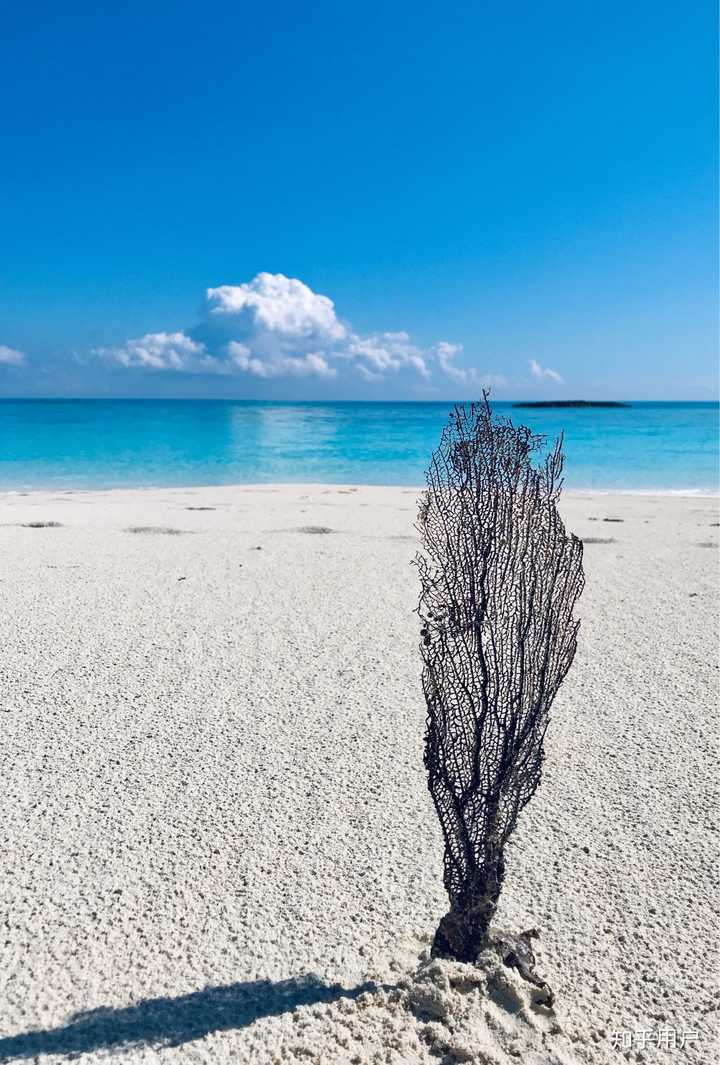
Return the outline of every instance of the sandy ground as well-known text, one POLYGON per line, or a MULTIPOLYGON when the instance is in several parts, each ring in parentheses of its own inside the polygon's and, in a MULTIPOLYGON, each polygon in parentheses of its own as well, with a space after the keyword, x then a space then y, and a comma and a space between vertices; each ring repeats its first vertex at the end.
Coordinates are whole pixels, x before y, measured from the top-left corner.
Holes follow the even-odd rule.
POLYGON ((575 664, 555 704, 544 782, 514 837, 499 922, 507 928, 541 928, 540 967, 558 996, 555 1013, 534 1004, 527 985, 490 961, 478 968, 424 962, 434 926, 444 909, 440 839, 422 768, 423 703, 419 683, 414 520, 415 490, 294 486, 0 495, 1 698, 0 1060, 168 1062, 450 1063, 684 1061, 703 1065, 719 1059, 713 1035, 717 992, 717 744, 717 502, 706 498, 575 496, 562 503, 569 528, 587 539, 581 637, 575 664), (62 523, 50 529, 23 526, 38 520, 62 523))

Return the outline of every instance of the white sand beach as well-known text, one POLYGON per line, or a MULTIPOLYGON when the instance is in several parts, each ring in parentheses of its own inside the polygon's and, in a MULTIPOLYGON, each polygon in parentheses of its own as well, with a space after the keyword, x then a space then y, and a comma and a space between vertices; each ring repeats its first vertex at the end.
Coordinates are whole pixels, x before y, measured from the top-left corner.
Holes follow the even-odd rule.
POLYGON ((543 782, 514 836, 498 925, 515 930, 539 928, 538 967, 557 994, 554 1012, 533 1005, 531 990, 512 970, 426 963, 429 942, 445 906, 440 832, 426 787, 422 751, 425 710, 420 683, 414 489, 317 486, 255 486, 0 495, 0 549, 2 680, 0 1062, 64 1060, 183 1063, 479 1063, 483 1065, 679 1061, 702 1065, 717 1060, 717 623, 718 501, 703 497, 576 495, 561 502, 568 528, 587 540, 578 655, 554 706, 543 782))

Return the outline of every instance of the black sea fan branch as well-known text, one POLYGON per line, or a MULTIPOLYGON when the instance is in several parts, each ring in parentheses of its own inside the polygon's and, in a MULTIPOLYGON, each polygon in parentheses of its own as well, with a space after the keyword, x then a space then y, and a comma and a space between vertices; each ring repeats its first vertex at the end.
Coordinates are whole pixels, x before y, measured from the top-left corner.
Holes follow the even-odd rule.
POLYGON ((427 707, 425 758, 429 787, 445 838, 444 880, 451 904, 436 933, 432 954, 470 962, 488 943, 489 926, 496 909, 505 871, 504 848, 521 812, 540 784, 544 741, 552 702, 575 654, 578 624, 572 611, 583 587, 582 542, 566 532, 556 507, 562 484, 562 437, 538 465, 532 463, 546 442, 527 428, 493 416, 486 393, 481 403, 455 407, 427 470, 427 487, 420 501, 418 525, 424 547, 416 559, 421 581, 420 606, 424 691, 427 707))

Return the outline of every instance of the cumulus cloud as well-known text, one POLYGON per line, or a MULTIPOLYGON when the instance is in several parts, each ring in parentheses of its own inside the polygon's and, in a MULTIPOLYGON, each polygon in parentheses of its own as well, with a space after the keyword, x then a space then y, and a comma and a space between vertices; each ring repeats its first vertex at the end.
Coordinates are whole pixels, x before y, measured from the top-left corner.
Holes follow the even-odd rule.
POLYGON ((316 375, 320 377, 332 377, 336 375, 336 370, 328 364, 325 358, 320 353, 312 352, 300 357, 287 356, 270 362, 254 357, 248 346, 232 340, 228 345, 228 353, 232 362, 240 370, 261 378, 284 376, 305 376, 316 375))
POLYGON ((226 285, 206 290, 210 316, 231 316, 238 326, 245 326, 252 332, 263 332, 296 341, 313 337, 331 344, 342 340, 347 336, 348 328, 337 319, 332 299, 316 294, 303 282, 278 274, 260 273, 250 282, 236 286, 226 285))
POLYGON ((5 345, 0 344, 0 364, 19 366, 23 364, 25 360, 25 356, 23 352, 17 350, 5 345))
POLYGON ((125 345, 119 347, 95 349, 97 353, 112 358, 125 367, 142 366, 158 370, 169 369, 184 371, 196 369, 199 362, 207 359, 207 353, 203 345, 194 341, 182 332, 167 333, 161 332, 148 334, 141 338, 129 340, 125 345))
POLYGON ((437 374, 459 384, 504 383, 503 377, 483 378, 475 368, 462 368, 453 361, 461 352, 463 346, 442 341, 426 349, 414 343, 405 331, 377 332, 364 335, 354 331, 349 323, 338 317, 332 299, 315 292, 303 282, 280 274, 260 273, 250 281, 239 285, 224 285, 207 289, 202 321, 186 331, 151 333, 117 347, 96 349, 98 353, 128 367, 196 373, 245 374, 258 378, 298 377, 333 378, 342 373, 356 374, 366 381, 379 381, 391 374, 404 373, 421 382, 427 382, 437 374))
POLYGON ((562 376, 553 369, 542 367, 536 359, 530 359, 530 367, 532 376, 538 380, 550 380, 558 384, 564 384, 564 380, 562 376))
POLYGON ((348 338, 348 342, 338 353, 339 357, 353 362, 362 376, 369 380, 382 378, 387 371, 397 371, 404 367, 409 367, 423 378, 430 378, 427 356, 420 348, 411 343, 409 336, 406 332, 382 332, 363 337, 352 333, 348 338))

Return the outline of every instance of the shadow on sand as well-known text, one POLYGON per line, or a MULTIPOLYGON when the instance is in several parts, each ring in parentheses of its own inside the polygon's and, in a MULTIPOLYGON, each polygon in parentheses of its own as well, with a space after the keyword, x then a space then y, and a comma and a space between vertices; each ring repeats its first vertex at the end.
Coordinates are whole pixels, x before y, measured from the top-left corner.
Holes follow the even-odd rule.
POLYGON ((299 1006, 333 1002, 341 998, 355 999, 364 992, 376 990, 376 985, 370 982, 348 990, 338 985, 327 985, 312 975, 280 981, 260 980, 208 988, 175 998, 164 997, 146 1000, 129 1007, 116 1009, 104 1007, 72 1016, 66 1025, 52 1029, 31 1031, 0 1039, 0 1063, 35 1057, 44 1054, 76 1056, 101 1049, 121 1049, 144 1044, 159 1047, 175 1047, 218 1031, 244 1028, 262 1018, 292 1011, 299 1006))

